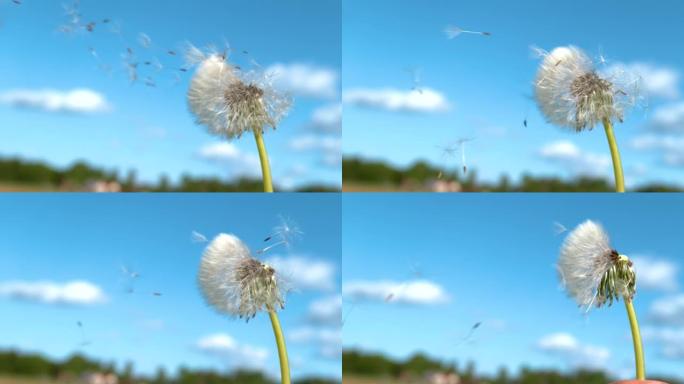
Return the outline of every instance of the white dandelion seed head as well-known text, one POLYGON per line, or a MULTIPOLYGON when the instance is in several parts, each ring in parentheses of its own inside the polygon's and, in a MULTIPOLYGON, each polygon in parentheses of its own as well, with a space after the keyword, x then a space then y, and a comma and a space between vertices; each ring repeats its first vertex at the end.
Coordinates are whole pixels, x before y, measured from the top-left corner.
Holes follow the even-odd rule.
POLYGON ((292 103, 290 97, 277 90, 274 86, 271 76, 261 71, 254 70, 244 71, 226 61, 226 54, 212 53, 208 55, 193 47, 186 52, 188 62, 196 61, 203 58, 192 80, 188 93, 188 102, 191 111, 194 115, 198 124, 206 126, 211 133, 231 139, 238 138, 246 131, 262 131, 267 127, 275 128, 283 117, 287 114, 292 103))
POLYGON ((273 311, 284 308, 285 294, 278 274, 274 268, 253 258, 249 250, 243 242, 234 235, 226 234, 220 234, 208 245, 203 255, 198 276, 199 285, 202 293, 207 303, 218 311, 236 317, 249 319, 253 317, 260 311, 273 311))
POLYGON ((549 53, 539 49, 535 50, 543 59, 537 74, 535 84, 535 97, 540 109, 550 123, 578 131, 591 128, 605 120, 615 120, 622 121, 627 110, 636 104, 639 93, 639 82, 628 73, 619 73, 607 74, 597 72, 590 57, 576 46, 557 47, 549 53))
POLYGON ((631 262, 626 256, 620 255, 610 246, 609 237, 601 225, 589 220, 576 227, 566 238, 561 248, 560 255, 557 266, 560 277, 566 291, 579 305, 588 309, 593 306, 599 307, 605 304, 610 304, 621 297, 631 299, 635 292, 635 277, 631 262))

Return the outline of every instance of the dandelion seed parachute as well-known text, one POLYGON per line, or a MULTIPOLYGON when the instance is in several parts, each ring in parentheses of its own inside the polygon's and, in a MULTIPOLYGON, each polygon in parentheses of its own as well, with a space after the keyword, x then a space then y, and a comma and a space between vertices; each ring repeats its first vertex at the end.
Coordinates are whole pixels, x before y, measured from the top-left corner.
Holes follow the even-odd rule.
POLYGON ((537 74, 535 85, 535 98, 542 112, 550 123, 578 131, 589 129, 602 122, 615 120, 622 121, 627 110, 636 104, 639 91, 638 87, 639 79, 626 72, 598 73, 595 69, 592 60, 579 48, 572 46, 558 47, 549 53, 537 50, 544 58, 537 74))
POLYGON ((284 290, 276 271, 271 267, 253 258, 249 250, 242 241, 233 235, 227 234, 220 234, 209 244, 204 253, 200 266, 198 279, 201 291, 207 303, 220 312, 233 316, 249 319, 255 316, 257 312, 264 310, 274 311, 284 307, 284 290))

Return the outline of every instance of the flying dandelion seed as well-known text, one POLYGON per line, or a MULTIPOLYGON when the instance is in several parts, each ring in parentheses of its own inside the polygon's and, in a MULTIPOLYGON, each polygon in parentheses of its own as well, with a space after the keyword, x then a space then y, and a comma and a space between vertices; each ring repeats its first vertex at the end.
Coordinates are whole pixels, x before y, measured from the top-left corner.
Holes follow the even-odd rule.
POLYGON ((149 87, 156 87, 156 83, 154 79, 148 76, 145 80, 145 85, 149 87))
POLYGON ((485 36, 491 36, 491 33, 487 32, 473 31, 465 30, 458 27, 449 25, 444 30, 444 32, 449 40, 454 39, 462 34, 473 34, 485 36))
POLYGON ((418 263, 413 263, 410 267, 410 271, 408 275, 401 284, 397 287, 395 291, 388 293, 385 298, 385 302, 390 302, 394 299, 401 296, 408 287, 409 287, 413 280, 423 277, 423 273, 418 263))
POLYGON ((142 47, 146 49, 150 48, 152 44, 152 40, 151 39, 148 35, 144 33, 140 33, 138 36, 138 44, 142 47))
POLYGON ((357 305, 357 303, 356 301, 352 301, 350 307, 346 312, 342 319, 341 324, 343 326, 345 325, 351 313, 353 312, 357 305))
POLYGON ((603 66, 607 66, 609 62, 609 61, 604 54, 603 51, 602 47, 599 47, 598 59, 598 63, 602 65, 603 66))
POLYGON ((290 247, 294 241, 300 239, 303 233, 294 221, 283 216, 279 216, 280 224, 275 227, 270 235, 265 238, 263 242, 268 242, 272 240, 276 242, 258 251, 257 254, 262 254, 276 247, 281 245, 286 247, 290 247))
POLYGON ((83 347, 92 344, 92 342, 87 340, 85 335, 85 331, 84 331, 82 322, 81 321, 77 321, 77 326, 79 329, 80 334, 81 338, 81 343, 80 341, 79 346, 83 347))
POLYGON ((457 346, 470 341, 474 335, 474 334, 478 328, 482 325, 482 322, 476 322, 476 323, 472 325, 467 334, 460 339, 456 344, 457 346))
POLYGON ((461 162, 463 173, 465 174, 467 173, 466 152, 465 147, 465 143, 475 140, 472 138, 463 138, 458 140, 457 141, 457 145, 459 146, 461 155, 461 162))
POLYGON ((120 265, 120 271, 124 278, 123 283, 125 287, 125 291, 130 294, 135 293, 135 283, 141 275, 137 272, 132 270, 128 267, 124 265, 120 265))
MULTIPOLYGON (((438 145, 437 148, 440 152, 441 157, 444 165, 444 168, 448 168, 450 163, 452 159, 455 159, 457 154, 458 148, 456 145, 451 144, 447 145, 438 145)), ((442 170, 439 170, 437 176, 438 179, 442 179, 444 175, 442 170)))
POLYGON ((421 86, 421 72, 422 72, 421 68, 413 67, 414 68, 409 68, 404 71, 408 72, 411 76, 411 82, 412 80, 411 90, 417 92, 421 94, 423 94, 423 90, 421 86))
POLYGON ((559 235, 567 231, 567 228, 562 224, 558 222, 554 222, 553 224, 553 228, 555 235, 559 235))
POLYGON ((202 234, 198 232, 193 230, 191 233, 191 241, 194 243, 204 243, 208 241, 208 239, 202 234))

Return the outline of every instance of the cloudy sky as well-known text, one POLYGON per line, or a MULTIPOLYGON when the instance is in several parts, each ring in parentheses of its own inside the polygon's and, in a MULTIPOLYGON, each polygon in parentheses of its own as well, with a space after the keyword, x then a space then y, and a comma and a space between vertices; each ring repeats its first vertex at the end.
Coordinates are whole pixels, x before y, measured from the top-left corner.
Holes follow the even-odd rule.
POLYGON ((494 373, 501 365, 516 373, 521 365, 569 370, 580 367, 603 368, 618 376, 634 375, 633 354, 627 315, 622 303, 584 313, 561 289, 555 268, 558 252, 567 230, 588 219, 602 223, 611 238, 612 246, 635 261, 638 283, 635 304, 644 337, 648 372, 682 376, 681 366, 684 360, 684 281, 681 256, 684 252, 680 239, 684 202, 680 196, 566 196, 561 200, 549 195, 512 195, 491 199, 483 195, 454 198, 447 196, 403 194, 394 196, 344 196, 343 238, 343 347, 377 351, 402 359, 419 350, 443 360, 474 361, 479 371, 494 373))
POLYGON ((184 172, 196 175, 230 177, 260 174, 255 145, 251 136, 229 144, 211 136, 202 127, 195 125, 186 105, 185 95, 193 70, 186 67, 183 58, 184 45, 189 42, 201 47, 212 45, 223 51, 227 41, 232 50, 231 60, 245 69, 256 68, 276 74, 277 85, 293 95, 296 104, 275 133, 270 131, 266 137, 276 184, 287 187, 316 182, 336 186, 340 185, 341 119, 339 72, 341 51, 340 0, 315 1, 233 0, 165 1, 163 8, 158 1, 81 1, 79 23, 86 28, 74 29, 68 14, 69 1, 49 0, 45 1, 0 2, 0 89, 0 156, 18 155, 27 159, 40 159, 62 167, 82 158, 93 164, 118 169, 122 174, 134 168, 142 180, 151 181, 165 174, 175 180, 184 172), (126 63, 137 63, 137 81, 131 82, 131 69, 126 63), (129 58, 128 47, 135 58, 129 58))
POLYGON ((276 247, 261 256, 281 271, 294 290, 280 316, 288 344, 293 375, 298 378, 312 373, 335 378, 341 376, 340 359, 340 197, 288 195, 265 197, 243 195, 227 197, 216 195, 123 196, 104 199, 82 195, 55 195, 8 195, 0 201, 2 237, 0 243, 0 349, 15 348, 61 358, 76 352, 122 365, 126 361, 133 361, 138 372, 151 373, 161 365, 173 374, 181 364, 194 368, 234 369, 240 367, 258 368, 275 375, 279 372, 277 354, 268 316, 261 314, 248 323, 221 316, 205 305, 196 284, 196 273, 206 241, 223 232, 232 233, 239 237, 254 251, 265 247, 264 240, 283 217, 298 225, 303 234, 290 248, 276 247))
POLYGON ((459 168, 460 158, 445 157, 439 147, 450 146, 463 138, 475 139, 466 145, 467 163, 484 179, 495 180, 505 173, 515 180, 523 173, 571 177, 579 174, 612 177, 609 154, 603 129, 577 134, 547 124, 532 100, 532 83, 540 60, 531 53, 531 44, 547 50, 564 45, 578 45, 595 59, 599 70, 622 68, 641 76, 644 102, 616 127, 628 185, 657 181, 680 184, 684 168, 684 100, 682 96, 681 72, 684 67, 684 54, 672 46, 672 39, 679 35, 678 22, 684 15, 684 4, 675 0, 652 2, 641 0, 626 2, 611 0, 598 2, 587 0, 556 2, 529 0, 518 2, 495 0, 432 1, 428 8, 419 0, 382 0, 376 1, 350 0, 343 3, 343 25, 344 153, 406 165, 418 159, 426 159, 438 165, 459 168), (492 35, 464 34, 449 40, 444 31, 449 26, 492 35))

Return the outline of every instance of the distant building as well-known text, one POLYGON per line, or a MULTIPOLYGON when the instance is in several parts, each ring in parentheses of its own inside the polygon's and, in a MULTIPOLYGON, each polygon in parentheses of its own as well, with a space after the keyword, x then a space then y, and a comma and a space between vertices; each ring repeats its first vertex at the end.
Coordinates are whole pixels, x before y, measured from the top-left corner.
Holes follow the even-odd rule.
POLYGON ((122 188, 118 182, 114 181, 98 180, 94 180, 96 181, 91 181, 86 184, 85 189, 88 192, 104 193, 113 192, 121 192, 122 188))
POLYGON ((102 373, 96 372, 94 373, 88 373, 83 375, 81 382, 84 384, 119 384, 118 377, 113 373, 102 373))
POLYGON ((438 180, 434 180, 428 183, 428 189, 433 192, 461 192, 462 190, 461 184, 455 181, 438 180))
POLYGON ((460 384, 461 382, 460 377, 455 373, 432 372, 426 375, 426 379, 429 384, 460 384))

